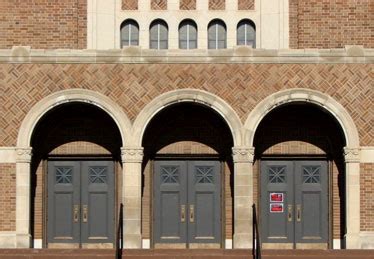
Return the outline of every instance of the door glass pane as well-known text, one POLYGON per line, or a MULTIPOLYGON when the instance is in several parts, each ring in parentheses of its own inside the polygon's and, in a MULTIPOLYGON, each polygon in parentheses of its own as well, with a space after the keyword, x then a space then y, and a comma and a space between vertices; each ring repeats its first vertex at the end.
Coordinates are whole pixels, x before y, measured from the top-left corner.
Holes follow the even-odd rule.
POLYGON ((56 184, 71 184, 72 182, 73 172, 73 168, 71 167, 56 167, 55 180, 56 184))
POLYGON ((162 166, 161 169, 161 183, 179 183, 179 168, 175 166, 162 166))
POLYGON ((214 183, 214 174, 213 167, 209 166, 196 166, 195 177, 195 182, 198 183, 214 183))
POLYGON ((303 183, 320 183, 320 167, 318 166, 303 166, 303 183))
POLYGON ((96 166, 94 167, 89 167, 89 182, 92 183, 106 183, 107 181, 107 169, 106 167, 102 167, 96 166))
POLYGON ((286 167, 284 166, 269 166, 268 169, 268 175, 269 183, 286 183, 286 167))

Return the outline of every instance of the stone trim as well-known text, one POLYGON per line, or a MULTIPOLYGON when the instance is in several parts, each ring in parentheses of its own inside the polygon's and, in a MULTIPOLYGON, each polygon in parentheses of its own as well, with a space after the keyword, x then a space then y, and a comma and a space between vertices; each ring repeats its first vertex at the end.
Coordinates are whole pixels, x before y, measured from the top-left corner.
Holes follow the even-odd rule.
POLYGON ((116 123, 121 134, 123 144, 130 139, 131 125, 130 121, 119 105, 106 96, 94 91, 83 89, 70 89, 68 90, 58 91, 44 98, 34 105, 25 117, 20 127, 17 142, 17 146, 23 147, 24 146, 30 146, 31 142, 31 137, 34 129, 40 118, 50 110, 58 105, 59 105, 71 102, 78 102, 89 103, 94 105, 108 113, 108 114, 116 123))
POLYGON ((141 163, 143 160, 144 153, 143 152, 144 148, 142 147, 124 147, 122 148, 121 149, 121 154, 122 162, 129 163, 141 163))
POLYGON ((346 163, 360 163, 360 149, 358 148, 351 148, 345 147, 343 153, 345 160, 346 163))
POLYGON ((17 147, 16 150, 16 163, 31 163, 32 153, 32 148, 30 147, 17 147))
POLYGON ((147 104, 139 114, 135 120, 133 126, 133 140, 135 145, 141 146, 144 132, 149 122, 158 112, 164 108, 176 103, 185 102, 198 103, 210 108, 211 108, 221 115, 228 125, 231 131, 233 137, 234 145, 241 145, 242 139, 242 124, 240 119, 236 113, 228 103, 219 97, 203 90, 191 89, 181 89, 179 90, 171 91, 160 95, 147 104))
POLYGON ((311 103, 316 105, 327 111, 337 119, 344 133, 347 144, 347 147, 359 147, 359 136, 357 128, 352 118, 348 112, 343 106, 330 96, 321 92, 313 90, 301 88, 295 88, 277 92, 267 97, 258 104, 250 113, 247 118, 244 126, 247 131, 247 135, 245 139, 247 145, 252 146, 253 144, 255 131, 262 120, 270 111, 284 104, 294 102, 298 102, 311 103))
POLYGON ((66 63, 150 63, 254 63, 299 63, 306 64, 323 63, 330 64, 353 63, 361 63, 374 64, 374 49, 365 49, 361 46, 347 46, 343 49, 282 49, 278 50, 262 49, 255 49, 245 46, 235 47, 231 49, 213 50, 202 50, 198 49, 193 52, 186 50, 155 50, 132 46, 121 49, 101 50, 75 50, 63 49, 53 50, 35 49, 25 46, 16 46, 11 49, 0 49, 0 63, 49 63, 53 64, 66 63))
POLYGON ((242 146, 244 147, 234 147, 232 148, 233 154, 233 159, 234 163, 253 163, 254 159, 255 152, 255 148, 253 147, 246 147, 242 146))

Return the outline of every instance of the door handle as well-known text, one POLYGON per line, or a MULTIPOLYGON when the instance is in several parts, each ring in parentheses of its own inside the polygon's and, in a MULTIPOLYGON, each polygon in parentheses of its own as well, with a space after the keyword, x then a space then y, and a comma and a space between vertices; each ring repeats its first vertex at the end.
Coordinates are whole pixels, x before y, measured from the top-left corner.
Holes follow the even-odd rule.
POLYGON ((192 223, 194 223, 194 213, 195 215, 194 210, 194 205, 190 205, 190 216, 189 216, 191 224, 192 223))
POLYGON ((83 205, 83 222, 86 223, 88 222, 88 205, 83 205))
POLYGON ((75 223, 79 222, 79 205, 74 205, 73 210, 73 219, 74 223, 75 223))
POLYGON ((186 205, 181 205, 181 222, 185 222, 186 216, 186 205))
POLYGON ((301 205, 297 205, 297 222, 301 222, 301 205))
POLYGON ((288 205, 288 214, 287 219, 288 217, 288 222, 292 222, 292 205, 288 205))

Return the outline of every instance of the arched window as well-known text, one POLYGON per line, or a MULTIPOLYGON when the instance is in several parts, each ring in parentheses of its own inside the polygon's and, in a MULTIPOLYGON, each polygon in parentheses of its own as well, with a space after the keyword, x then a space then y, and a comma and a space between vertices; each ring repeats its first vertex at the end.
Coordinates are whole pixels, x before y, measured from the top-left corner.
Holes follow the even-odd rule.
POLYGON ((151 23, 150 28, 150 49, 168 49, 168 27, 166 23, 162 20, 156 20, 151 23))
POLYGON ((125 20, 121 25, 121 48, 125 46, 135 46, 139 45, 139 26, 137 22, 133 20, 125 20))
POLYGON ((222 49, 227 47, 226 38, 226 26, 224 22, 220 20, 214 20, 209 23, 208 28, 208 48, 211 49, 222 49))
POLYGON ((196 49, 197 47, 197 26, 195 22, 191 20, 185 20, 180 23, 179 28, 179 48, 182 49, 196 49))
POLYGON ((256 46, 256 32, 255 25, 251 20, 245 19, 246 20, 242 20, 238 23, 237 30, 237 45, 241 45, 252 46, 254 49, 256 46))

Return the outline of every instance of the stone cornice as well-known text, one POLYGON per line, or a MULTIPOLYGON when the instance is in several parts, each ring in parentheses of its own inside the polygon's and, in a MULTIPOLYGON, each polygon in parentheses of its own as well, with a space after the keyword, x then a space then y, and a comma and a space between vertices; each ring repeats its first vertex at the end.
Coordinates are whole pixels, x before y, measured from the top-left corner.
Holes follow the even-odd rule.
POLYGON ((254 49, 244 46, 236 47, 232 49, 214 50, 194 50, 193 52, 186 50, 159 50, 143 49, 139 47, 129 47, 121 49, 103 50, 91 50, 57 49, 52 50, 40 49, 32 49, 27 46, 15 46, 11 49, 0 49, 0 63, 46 63, 50 64, 57 63, 122 63, 126 64, 139 63, 242 63, 320 63, 334 64, 345 63, 374 63, 374 49, 365 49, 361 46, 349 46, 339 49, 282 49, 278 50, 258 49, 254 49))

